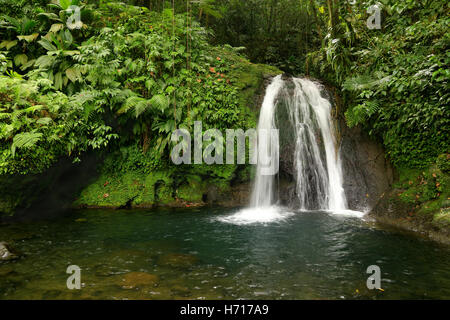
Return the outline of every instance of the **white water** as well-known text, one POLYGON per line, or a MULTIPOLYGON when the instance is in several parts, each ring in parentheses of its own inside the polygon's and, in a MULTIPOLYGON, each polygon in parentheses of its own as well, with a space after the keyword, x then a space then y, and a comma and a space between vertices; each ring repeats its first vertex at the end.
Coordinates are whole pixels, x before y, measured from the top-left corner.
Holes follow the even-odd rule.
MULTIPOLYGON (((347 203, 343 186, 343 179, 340 155, 337 142, 334 135, 335 130, 331 116, 331 103, 321 95, 320 88, 316 83, 306 79, 292 78, 294 89, 289 89, 281 76, 276 76, 267 88, 264 100, 261 108, 258 129, 268 130, 275 128, 275 117, 277 105, 281 100, 287 104, 290 123, 294 131, 295 145, 294 159, 296 190, 300 210, 319 210, 337 214, 361 217, 364 213, 347 209, 347 203)), ((258 160, 250 207, 227 217, 220 218, 221 221, 237 224, 265 223, 284 220, 293 214, 284 208, 276 206, 275 181, 275 175, 264 175, 260 159, 272 159, 279 157, 278 148, 268 145, 263 145, 258 137, 258 160)))
POLYGON ((329 101, 321 96, 320 87, 312 81, 305 79, 293 78, 292 80, 295 86, 294 93, 290 94, 284 89, 284 98, 288 106, 289 116, 296 140, 294 159, 294 165, 296 173, 296 192, 299 198, 300 208, 304 210, 323 210, 340 211, 348 209, 343 185, 341 161, 334 135, 335 131, 331 117, 331 105, 329 101))
MULTIPOLYGON (((268 207, 274 204, 275 200, 274 187, 274 175, 270 175, 264 174, 264 167, 261 162, 267 159, 279 159, 279 149, 274 147, 271 143, 261 143, 261 137, 259 133, 258 138, 257 153, 258 159, 255 180, 251 200, 251 207, 268 207)), ((284 83, 280 76, 275 77, 269 86, 267 87, 266 92, 260 112, 260 117, 258 123, 258 133, 265 132, 275 128, 275 115, 276 99, 284 83)))
POLYGON ((258 207, 252 207, 244 209, 239 211, 234 214, 221 217, 218 218, 219 221, 229 223, 240 225, 255 224, 255 223, 266 224, 276 222, 281 222, 294 215, 294 213, 286 210, 286 208, 284 208, 273 205, 274 206, 258 207))

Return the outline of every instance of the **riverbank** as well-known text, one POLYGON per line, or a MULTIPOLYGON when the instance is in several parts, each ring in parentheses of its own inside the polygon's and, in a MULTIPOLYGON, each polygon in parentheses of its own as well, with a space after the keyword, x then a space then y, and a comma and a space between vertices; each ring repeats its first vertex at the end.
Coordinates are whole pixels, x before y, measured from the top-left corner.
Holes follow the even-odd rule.
MULTIPOLYGON (((450 243, 450 177, 444 163, 439 163, 425 170, 399 170, 397 180, 393 185, 390 191, 382 194, 378 202, 369 215, 381 223, 391 225, 422 234, 434 240, 448 244, 450 243)), ((447 155, 442 156, 447 158, 447 155)))

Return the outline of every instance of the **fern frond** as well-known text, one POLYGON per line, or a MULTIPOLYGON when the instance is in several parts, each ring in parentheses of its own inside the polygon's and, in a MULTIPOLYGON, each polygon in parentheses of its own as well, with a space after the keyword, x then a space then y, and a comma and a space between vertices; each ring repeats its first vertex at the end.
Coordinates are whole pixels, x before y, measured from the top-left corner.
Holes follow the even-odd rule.
POLYGON ((12 155, 14 158, 15 154, 15 150, 18 148, 29 148, 33 146, 39 141, 42 136, 42 133, 34 132, 26 132, 24 133, 20 133, 14 136, 13 141, 11 148, 12 155))
POLYGON ((166 96, 162 94, 157 94, 159 95, 154 95, 150 100, 151 105, 156 108, 164 111, 166 109, 169 107, 169 101, 166 96))
POLYGON ((381 73, 375 73, 374 77, 367 75, 360 75, 350 78, 346 79, 343 84, 343 89, 350 91, 357 91, 369 89, 373 88, 373 87, 382 85, 388 82, 391 76, 385 76, 381 73))
POLYGON ((353 127, 364 122, 373 115, 379 111, 380 107, 378 102, 369 100, 361 104, 357 105, 350 109, 345 112, 346 121, 349 127, 353 127))

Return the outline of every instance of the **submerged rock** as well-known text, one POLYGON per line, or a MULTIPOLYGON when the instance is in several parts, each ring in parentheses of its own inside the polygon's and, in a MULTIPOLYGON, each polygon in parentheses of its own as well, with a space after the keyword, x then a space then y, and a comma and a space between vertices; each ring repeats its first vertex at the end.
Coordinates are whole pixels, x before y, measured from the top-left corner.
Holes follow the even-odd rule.
POLYGON ((14 254, 6 242, 0 242, 0 261, 4 261, 16 259, 19 257, 15 253, 14 254))
POLYGON ((12 274, 15 272, 13 268, 8 264, 6 264, 0 267, 0 277, 1 277, 12 274))
POLYGON ((120 280, 116 283, 118 284, 124 289, 133 289, 137 287, 153 285, 159 282, 159 280, 158 276, 151 274, 143 272, 131 272, 126 274, 122 275, 118 278, 120 280))
POLYGON ((161 265, 173 267, 186 268, 191 266, 197 262, 197 258, 195 256, 187 254, 180 254, 173 253, 162 256, 158 261, 158 264, 161 265))

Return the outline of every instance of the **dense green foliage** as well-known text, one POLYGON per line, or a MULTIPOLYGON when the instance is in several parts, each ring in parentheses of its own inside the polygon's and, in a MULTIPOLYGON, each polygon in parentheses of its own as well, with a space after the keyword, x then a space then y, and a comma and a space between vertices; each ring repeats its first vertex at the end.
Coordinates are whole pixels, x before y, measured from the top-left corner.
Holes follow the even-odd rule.
POLYGON ((51 81, 47 79, 32 80, 26 81, 20 78, 12 78, 0 76, 0 97, 2 104, 0 111, 0 144, 1 148, 0 161, 0 174, 9 173, 28 173, 39 172, 47 168, 65 154, 72 155, 76 158, 80 153, 90 149, 98 149, 104 146, 113 139, 118 138, 117 134, 111 133, 112 128, 99 121, 88 121, 79 102, 73 97, 68 97, 63 93, 52 90, 51 81))
POLYGON ((343 89, 347 110, 345 114, 349 126, 363 124, 369 132, 383 141, 390 159, 398 167, 426 167, 435 161, 438 155, 449 151, 449 113, 450 95, 448 89, 450 55, 448 51, 449 44, 449 5, 441 1, 403 1, 383 0, 382 5, 382 30, 369 30, 363 18, 364 9, 375 2, 363 1, 357 6, 340 8, 338 23, 335 28, 335 34, 327 40, 324 47, 310 55, 312 65, 317 66, 316 74, 343 89))
POLYGON ((243 52, 254 62, 269 63, 287 72, 314 76, 337 88, 343 99, 343 109, 349 126, 362 125, 366 131, 384 143, 389 158, 396 167, 423 168, 437 161, 443 169, 448 161, 449 143, 449 33, 449 5, 441 0, 400 1, 382 0, 382 29, 370 31, 366 24, 368 7, 376 1, 303 0, 255 0, 247 1, 203 0, 195 1, 127 0, 126 4, 110 1, 55 0, 50 4, 44 0, 20 1, 0 0, 2 11, 0 18, 0 173, 30 173, 43 171, 64 155, 77 160, 82 152, 94 149, 107 150, 110 155, 105 166, 112 172, 139 169, 148 172, 168 169, 170 134, 176 128, 192 129, 194 120, 203 120, 203 129, 247 128, 255 125, 255 119, 248 107, 258 80, 246 78, 258 67, 245 61, 238 52, 243 52), (73 4, 81 6, 81 29, 69 29, 66 24, 73 13, 66 10, 73 4))
MULTIPOLYGON (((363 125, 366 131, 384 143, 388 156, 396 167, 423 168, 435 162, 438 155, 449 152, 449 106, 450 99, 448 90, 449 70, 449 4, 441 0, 426 0, 414 1, 384 0, 380 1, 368 0, 350 1, 328 0, 251 0, 247 1, 207 0, 194 1, 189 6, 185 0, 173 1, 178 12, 188 11, 205 26, 211 27, 214 32, 208 37, 215 43, 227 43, 237 47, 245 47, 245 52, 252 61, 272 64, 289 73, 311 75, 337 88, 337 93, 343 97, 343 109, 349 126, 363 125), (367 22, 370 15, 367 10, 376 3, 381 10, 381 29, 368 29, 367 22)), ((152 10, 161 10, 171 4, 154 0, 147 4, 152 10)), ((140 5, 147 5, 145 1, 130 1, 140 5)))
POLYGON ((110 170, 139 168, 147 171, 168 166, 170 136, 175 128, 192 129, 194 120, 202 120, 204 129, 246 128, 254 126, 254 118, 237 93, 242 89, 234 75, 245 62, 230 46, 216 48, 207 43, 208 31, 182 13, 174 15, 170 8, 159 13, 151 12, 146 7, 136 7, 110 2, 96 6, 72 0, 31 11, 30 16, 4 17, 2 32, 0 66, 5 76, 0 77, 1 123, 1 173, 26 173, 41 172, 65 154, 77 160, 78 153, 91 149, 120 150, 111 155, 130 157, 130 162, 122 165, 113 160, 116 166, 110 170), (70 30, 63 22, 71 15, 63 9, 77 2, 82 8, 81 17, 87 16, 82 28, 70 30), (18 29, 22 22, 28 26, 24 29, 18 29))

